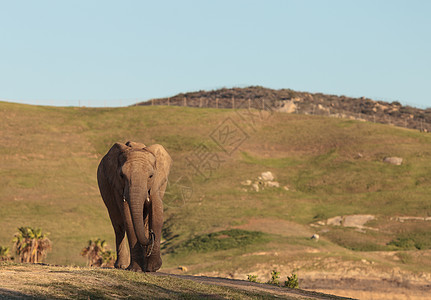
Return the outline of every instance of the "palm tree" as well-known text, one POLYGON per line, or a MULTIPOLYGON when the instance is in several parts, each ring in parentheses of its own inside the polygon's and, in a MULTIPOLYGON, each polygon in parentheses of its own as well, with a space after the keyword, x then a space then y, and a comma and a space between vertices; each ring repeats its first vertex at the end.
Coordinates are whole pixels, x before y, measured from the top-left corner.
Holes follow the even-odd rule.
POLYGON ((115 251, 107 250, 103 252, 102 253, 102 263, 101 267, 110 267, 110 268, 114 267, 114 265, 116 258, 116 253, 115 251))
POLYGON ((89 266, 108 267, 112 267, 115 261, 115 252, 107 249, 107 245, 106 241, 99 238, 93 240, 89 240, 87 247, 83 248, 80 255, 87 257, 87 263, 89 266))
POLYGON ((10 251, 9 247, 6 247, 0 246, 0 261, 8 261, 12 259, 10 256, 9 251, 10 253, 10 251))
POLYGON ((20 227, 13 240, 15 252, 20 257, 20 261, 23 262, 36 263, 41 262, 51 248, 51 241, 47 238, 47 234, 44 234, 40 228, 32 229, 34 228, 28 227, 20 227))

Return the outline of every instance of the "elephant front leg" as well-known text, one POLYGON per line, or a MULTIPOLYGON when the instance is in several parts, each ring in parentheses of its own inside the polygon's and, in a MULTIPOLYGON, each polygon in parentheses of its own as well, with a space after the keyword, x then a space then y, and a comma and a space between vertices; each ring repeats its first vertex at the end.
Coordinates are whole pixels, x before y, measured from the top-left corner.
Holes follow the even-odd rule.
POLYGON ((131 270, 133 271, 140 272, 145 270, 144 265, 144 250, 138 241, 135 232, 132 220, 128 203, 124 201, 124 209, 123 209, 125 220, 126 231, 129 245, 130 253, 130 260, 128 261, 129 265, 128 264, 127 270, 131 270))
POLYGON ((151 199, 151 206, 150 227, 154 234, 154 243, 147 246, 146 253, 146 266, 145 270, 148 272, 154 272, 160 269, 162 262, 160 250, 160 244, 162 231, 163 221, 163 208, 162 201, 158 193, 151 199))
POLYGON ((124 269, 128 267, 130 261, 129 250, 128 248, 127 250, 127 245, 125 237, 125 229, 124 224, 116 226, 115 225, 114 231, 115 229, 117 258, 114 267, 124 269))

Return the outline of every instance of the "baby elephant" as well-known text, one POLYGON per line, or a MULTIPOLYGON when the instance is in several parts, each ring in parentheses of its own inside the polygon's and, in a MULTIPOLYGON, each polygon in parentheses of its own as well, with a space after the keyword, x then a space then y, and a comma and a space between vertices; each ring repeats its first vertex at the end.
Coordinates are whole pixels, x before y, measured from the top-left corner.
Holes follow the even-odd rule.
POLYGON ((101 195, 106 206, 115 232, 117 257, 115 268, 125 268, 129 270, 154 272, 161 268, 162 263, 160 251, 160 243, 163 220, 163 206, 162 202, 166 187, 172 159, 163 146, 157 144, 146 147, 143 143, 127 142, 126 144, 116 143, 112 147, 100 162, 97 173, 98 183, 101 195), (129 250, 126 245, 125 233, 127 234, 129 250))

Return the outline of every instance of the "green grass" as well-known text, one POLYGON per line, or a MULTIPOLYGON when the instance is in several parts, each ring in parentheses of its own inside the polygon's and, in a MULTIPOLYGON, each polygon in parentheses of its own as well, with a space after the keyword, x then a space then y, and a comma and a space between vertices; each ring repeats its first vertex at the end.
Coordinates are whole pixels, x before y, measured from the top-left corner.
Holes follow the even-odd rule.
POLYGON ((243 248, 249 245, 259 243, 264 243, 270 240, 268 236, 261 232, 241 230, 239 229, 231 229, 197 236, 184 242, 172 249, 173 253, 205 252, 225 250, 239 248, 243 248))
MULTIPOLYGON (((204 244, 205 251, 196 252, 196 262, 203 261, 224 242, 234 246, 238 239, 231 236, 214 244, 215 233, 226 232, 254 218, 290 221, 304 225, 338 215, 359 214, 374 214, 382 218, 404 215, 425 217, 431 215, 431 135, 385 125, 314 116, 273 113, 251 125, 250 121, 241 118, 232 110, 202 109, 156 106, 117 108, 64 108, 33 106, 0 102, 0 172, 2 179, 0 190, 0 246, 11 246, 11 239, 19 226, 39 227, 50 234, 54 249, 48 254, 47 263, 85 265, 85 259, 78 254, 89 239, 97 237, 107 240, 110 247, 114 249, 114 236, 108 216, 98 191, 96 179, 96 169, 101 158, 115 142, 138 141, 148 144, 162 143, 173 158, 174 162, 166 197, 164 237, 166 241, 165 266, 172 267, 179 261, 170 258, 169 249, 197 248, 195 241, 204 244), (209 135, 229 116, 248 136, 238 149, 229 154, 221 150, 209 135), (212 170, 210 178, 204 180, 187 165, 187 158, 193 158, 196 148, 203 144, 208 147, 209 153, 219 155, 223 162, 212 170), (241 182, 248 179, 252 180, 265 171, 272 171, 282 187, 289 186, 289 192, 282 188, 268 189, 261 192, 244 191, 241 182), (401 156, 405 161, 400 167, 382 163, 385 156, 401 156), (192 188, 192 196, 182 201, 180 183, 192 188)), ((355 239, 361 235, 349 229, 335 230, 326 235, 328 241, 325 247, 332 247, 334 243, 349 249, 362 251, 388 249, 386 243, 399 238, 411 238, 422 248, 428 249, 430 237, 418 227, 410 226, 403 232, 391 228, 376 234, 367 231, 362 242, 355 244, 355 239)), ((272 246, 283 248, 299 240, 284 239, 272 246)), ((311 247, 303 236, 299 247, 311 247)), ((227 252, 234 254, 240 248, 232 248, 227 252)), ((252 244, 249 249, 257 249, 260 243, 252 244)), ((384 227, 384 223, 376 223, 376 228, 384 227)), ((261 228, 261 232, 269 232, 269 228, 261 228)))

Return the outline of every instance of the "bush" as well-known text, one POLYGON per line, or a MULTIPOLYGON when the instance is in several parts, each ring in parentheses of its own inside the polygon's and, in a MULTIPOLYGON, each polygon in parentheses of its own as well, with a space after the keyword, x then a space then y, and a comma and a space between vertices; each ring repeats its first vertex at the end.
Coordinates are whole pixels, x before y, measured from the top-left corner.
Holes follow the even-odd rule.
POLYGON ((238 248, 253 244, 260 242, 264 242, 268 239, 265 234, 261 232, 241 230, 239 229, 233 229, 213 233, 200 235, 193 238, 189 240, 184 242, 177 247, 173 249, 173 253, 188 252, 194 251, 197 252, 206 252, 224 250, 238 248))
POLYGON ((296 274, 294 273, 290 275, 292 276, 287 276, 287 281, 285 281, 285 286, 289 288, 297 288, 299 287, 298 278, 296 274))
POLYGON ((6 247, 0 246, 0 261, 8 261, 12 259, 10 255, 10 251, 9 247, 6 247))
POLYGON ((274 269, 271 273, 271 279, 267 282, 268 284, 277 285, 278 287, 279 283, 279 280, 277 280, 281 277, 279 277, 280 273, 275 270, 274 269))
POLYGON ((259 282, 258 279, 258 275, 247 275, 247 280, 250 282, 259 282))

